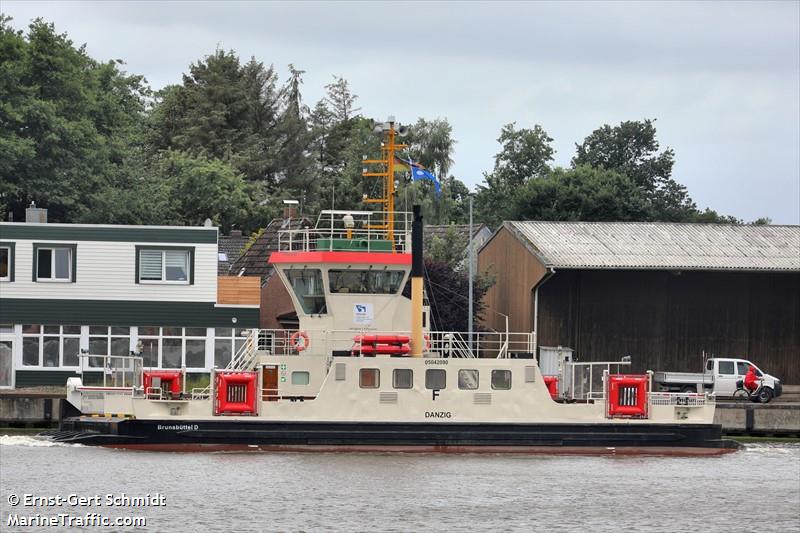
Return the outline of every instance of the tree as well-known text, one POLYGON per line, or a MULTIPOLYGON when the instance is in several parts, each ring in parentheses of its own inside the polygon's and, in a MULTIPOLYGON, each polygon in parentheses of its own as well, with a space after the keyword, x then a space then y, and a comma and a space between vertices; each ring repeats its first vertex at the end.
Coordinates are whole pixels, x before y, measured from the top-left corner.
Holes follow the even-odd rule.
POLYGON ((553 159, 554 151, 550 144, 553 140, 539 124, 530 129, 516 129, 515 124, 511 123, 503 127, 498 141, 501 145, 501 150, 495 157, 495 165, 492 173, 484 175, 485 185, 479 185, 476 197, 476 206, 479 218, 491 226, 497 227, 503 220, 513 219, 515 214, 513 206, 517 203, 517 195, 521 186, 532 180, 545 176, 550 169, 550 163, 553 159))
POLYGON ((214 224, 222 227, 223 231, 227 231, 234 225, 247 228, 253 204, 247 193, 244 177, 220 159, 208 159, 179 152, 166 152, 158 164, 158 171, 163 181, 169 183, 172 202, 181 216, 181 223, 188 225, 202 225, 208 217, 214 224))
POLYGON ((324 102, 329 105, 332 112, 333 117, 337 123, 346 122, 356 117, 361 108, 353 107, 358 96, 350 92, 348 82, 343 78, 338 76, 334 76, 334 82, 325 86, 327 93, 324 102))
POLYGON ((10 18, 0 15, 0 97, 0 203, 3 211, 10 211, 20 219, 25 207, 32 201, 49 209, 50 220, 57 222, 75 221, 94 212, 93 199, 111 186, 119 173, 134 134, 141 122, 148 91, 141 76, 129 76, 119 70, 119 62, 100 63, 88 57, 83 47, 76 48, 66 35, 56 33, 54 26, 39 19, 30 24, 27 36, 11 27, 10 18))
MULTIPOLYGON (((447 263, 426 258, 424 262, 425 276, 425 288, 431 308, 431 328, 443 331, 466 332, 469 328, 468 306, 469 284, 469 279, 466 272, 456 270, 447 263)), ((492 283, 488 276, 477 276, 473 284, 474 319, 477 324, 485 308, 484 297, 492 283)), ((404 295, 410 298, 410 283, 404 288, 404 295)))
POLYGON ((440 262, 445 263, 455 270, 462 270, 463 265, 469 240, 459 233, 452 224, 447 229, 443 236, 434 235, 424 243, 425 247, 425 256, 436 262, 440 262))
POLYGON ((595 130, 580 144, 576 144, 577 154, 572 160, 573 168, 582 165, 616 171, 629 177, 643 193, 647 204, 646 220, 681 221, 689 219, 698 212, 685 187, 671 178, 674 161, 674 151, 669 148, 659 153, 659 144, 656 138, 656 131, 654 120, 646 119, 642 121, 625 121, 614 127, 605 125, 595 130))
POLYGON ((646 211, 646 202, 642 193, 632 180, 626 176, 610 170, 598 169, 587 166, 579 166, 573 169, 556 168, 547 175, 539 179, 528 181, 520 190, 514 205, 514 220, 585 221, 633 221, 642 220, 646 211))
POLYGON ((188 74, 184 74, 182 85, 168 87, 159 92, 156 104, 150 115, 151 139, 155 150, 175 150, 228 162, 251 182, 274 182, 278 171, 276 142, 277 130, 277 96, 275 88, 277 79, 273 66, 267 67, 253 58, 243 66, 235 52, 217 49, 214 53, 190 65, 188 74))

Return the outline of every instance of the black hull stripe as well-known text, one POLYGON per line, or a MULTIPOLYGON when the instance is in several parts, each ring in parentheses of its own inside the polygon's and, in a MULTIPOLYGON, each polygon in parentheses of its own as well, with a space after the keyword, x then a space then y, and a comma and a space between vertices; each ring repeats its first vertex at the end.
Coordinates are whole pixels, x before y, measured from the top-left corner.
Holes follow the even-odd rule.
POLYGON ((66 419, 61 425, 63 430, 56 440, 106 446, 143 446, 184 445, 324 447, 473 447, 557 447, 594 448, 617 447, 647 448, 651 447, 737 449, 735 443, 721 439, 721 427, 717 425, 605 424, 464 424, 460 423, 298 422, 238 421, 233 420, 195 421, 84 418, 66 419))

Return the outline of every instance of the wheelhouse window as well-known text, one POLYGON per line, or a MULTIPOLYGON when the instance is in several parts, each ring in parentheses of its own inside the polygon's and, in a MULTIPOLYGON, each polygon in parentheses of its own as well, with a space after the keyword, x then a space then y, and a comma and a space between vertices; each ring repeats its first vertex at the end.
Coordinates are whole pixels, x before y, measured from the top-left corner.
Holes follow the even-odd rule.
POLYGON ((14 281, 14 243, 4 243, 0 243, 0 281, 14 281))
POLYGON ((458 375, 458 388, 462 390, 473 390, 478 389, 479 383, 479 371, 475 369, 460 369, 458 375))
POLYGON ((396 389, 411 389, 413 386, 413 369, 393 369, 393 387, 396 389))
POLYGON ((380 384, 380 373, 379 369, 369 368, 365 368, 360 370, 360 375, 359 384, 361 388, 378 388, 380 384))
POLYGON ((34 273, 33 280, 39 282, 75 282, 76 246, 41 245, 36 243, 34 246, 34 273))
POLYGON ((164 283, 189 284, 193 283, 192 273, 193 249, 158 249, 137 247, 138 256, 137 261, 137 283, 164 283))
POLYGON ((325 297, 323 287, 321 269, 290 269, 286 271, 286 275, 298 301, 306 314, 326 314, 327 312, 325 297))
POLYGON ((332 293, 379 294, 396 294, 400 288, 405 272, 397 270, 362 270, 348 269, 344 270, 332 269, 329 273, 329 279, 330 289, 332 293))
POLYGON ((512 378, 512 374, 511 370, 492 370, 491 375, 491 383, 492 389, 497 390, 507 390, 511 389, 512 378))
POLYGON ((446 371, 443 369, 428 369, 426 371, 425 384, 427 389, 441 390, 446 388, 446 371))

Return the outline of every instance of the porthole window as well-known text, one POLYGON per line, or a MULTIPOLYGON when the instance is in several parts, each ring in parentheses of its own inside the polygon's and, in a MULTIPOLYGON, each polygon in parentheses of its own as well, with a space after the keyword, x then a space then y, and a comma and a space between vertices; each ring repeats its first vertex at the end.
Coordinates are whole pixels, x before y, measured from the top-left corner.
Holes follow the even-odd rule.
POLYGON ((491 377, 491 383, 492 389, 499 390, 508 390, 511 388, 511 384, 512 374, 510 370, 492 370, 491 377))
POLYGON ((458 388, 464 390, 473 390, 478 389, 479 383, 479 371, 476 369, 460 369, 458 375, 458 388))
POLYGON ((413 370, 409 369, 393 369, 393 387, 396 389, 411 389, 413 386, 413 370))
POLYGON ((446 388, 446 371, 443 369, 427 369, 426 372, 425 384, 427 389, 440 390, 446 388))
POLYGON ((308 385, 310 380, 310 375, 308 371, 294 371, 291 375, 291 381, 292 385, 308 385))
POLYGON ((361 388, 378 388, 380 384, 380 373, 379 369, 365 368, 360 370, 360 375, 359 384, 361 388))

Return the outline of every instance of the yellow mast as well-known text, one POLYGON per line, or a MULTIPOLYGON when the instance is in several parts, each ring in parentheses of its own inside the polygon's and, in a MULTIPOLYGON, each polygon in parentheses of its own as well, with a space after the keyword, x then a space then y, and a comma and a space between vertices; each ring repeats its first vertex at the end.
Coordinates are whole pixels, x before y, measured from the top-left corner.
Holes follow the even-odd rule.
POLYGON ((384 230, 387 238, 391 243, 394 251, 394 213, 395 209, 394 202, 395 191, 394 180, 394 170, 395 150, 406 148, 407 144, 395 144, 395 122, 394 117, 389 117, 388 128, 383 130, 386 134, 386 139, 381 144, 382 159, 363 159, 364 163, 382 166, 382 171, 369 171, 365 168, 361 175, 368 177, 381 177, 385 179, 382 190, 382 196, 378 198, 364 198, 364 202, 370 204, 381 204, 385 213, 383 224, 373 224, 368 226, 369 229, 375 229, 384 230))

